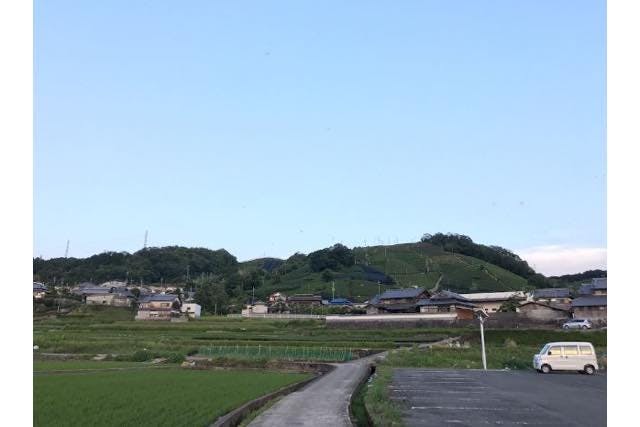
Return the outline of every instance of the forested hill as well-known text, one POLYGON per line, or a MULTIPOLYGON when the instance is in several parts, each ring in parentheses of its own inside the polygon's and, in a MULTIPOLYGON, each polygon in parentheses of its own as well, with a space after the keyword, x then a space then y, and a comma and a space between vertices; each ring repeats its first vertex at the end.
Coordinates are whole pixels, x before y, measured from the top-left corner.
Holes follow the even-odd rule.
POLYGON ((205 297, 223 303, 242 305, 253 294, 260 300, 272 292, 297 293, 320 293, 324 298, 343 297, 362 302, 385 288, 417 286, 444 289, 460 292, 476 292, 522 290, 556 285, 533 270, 526 262, 513 253, 501 247, 476 244, 467 236, 440 233, 425 236, 420 242, 393 245, 349 248, 339 244, 307 254, 297 253, 287 259, 267 258, 238 263, 235 257, 224 250, 178 247, 148 248, 131 254, 124 252, 108 252, 81 259, 74 258, 34 259, 34 280, 52 284, 66 283, 72 285, 87 281, 100 283, 111 280, 126 281, 132 285, 173 284, 212 291, 205 297))
POLYGON ((132 283, 182 283, 199 275, 212 275, 227 276, 237 271, 238 263, 235 257, 223 249, 217 250, 212 250, 204 248, 188 248, 176 246, 143 249, 132 254, 125 252, 106 252, 82 259, 78 258, 57 258, 46 260, 36 257, 33 262, 34 280, 49 283, 75 283, 88 281, 96 283, 112 280, 128 281, 132 283))

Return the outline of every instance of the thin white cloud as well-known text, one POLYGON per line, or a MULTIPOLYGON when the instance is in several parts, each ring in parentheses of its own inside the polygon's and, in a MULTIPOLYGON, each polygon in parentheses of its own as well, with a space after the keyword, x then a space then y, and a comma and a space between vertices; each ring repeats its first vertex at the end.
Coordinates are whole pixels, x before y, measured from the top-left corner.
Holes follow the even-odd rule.
POLYGON ((599 269, 606 269, 607 261, 607 249, 595 247, 572 247, 556 245, 550 245, 522 249, 515 252, 526 261, 537 272, 549 276, 578 273, 588 270, 599 269))

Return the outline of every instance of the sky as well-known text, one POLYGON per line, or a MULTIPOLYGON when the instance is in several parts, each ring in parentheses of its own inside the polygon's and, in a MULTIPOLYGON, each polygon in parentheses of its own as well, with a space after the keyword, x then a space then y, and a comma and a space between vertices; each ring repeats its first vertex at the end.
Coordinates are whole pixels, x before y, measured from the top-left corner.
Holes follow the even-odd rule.
POLYGON ((501 245, 521 255, 537 270, 549 276, 606 267, 606 1, 580 0, 341 1, 131 1, 87 2, 35 0, 34 7, 34 256, 61 257, 69 242, 69 256, 84 257, 105 251, 135 251, 143 247, 146 230, 149 246, 179 245, 226 249, 240 260, 313 251, 339 242, 352 246, 417 241, 423 233, 450 232, 466 234, 479 243, 501 245))

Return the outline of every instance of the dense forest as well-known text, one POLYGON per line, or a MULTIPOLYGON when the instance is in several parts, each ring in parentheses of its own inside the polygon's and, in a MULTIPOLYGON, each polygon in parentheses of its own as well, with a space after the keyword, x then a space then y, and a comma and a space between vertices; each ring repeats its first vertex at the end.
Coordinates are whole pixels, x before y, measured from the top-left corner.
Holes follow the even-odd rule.
POLYGON ((202 275, 217 275, 226 276, 236 272, 238 264, 237 259, 225 250, 212 250, 204 248, 188 248, 176 246, 157 248, 147 248, 131 254, 124 252, 106 252, 82 259, 76 258, 57 258, 46 260, 39 258, 33 259, 33 268, 34 280, 54 284, 74 284, 87 281, 98 283, 110 280, 118 280, 136 284, 165 283, 183 283, 202 275))

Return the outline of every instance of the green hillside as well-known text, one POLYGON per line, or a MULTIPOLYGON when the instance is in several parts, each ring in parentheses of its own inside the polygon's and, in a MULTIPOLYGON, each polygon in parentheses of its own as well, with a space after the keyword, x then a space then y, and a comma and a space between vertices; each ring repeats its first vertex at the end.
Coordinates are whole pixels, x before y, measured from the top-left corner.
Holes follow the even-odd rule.
POLYGON ((460 292, 472 292, 522 290, 528 285, 526 279, 490 263, 468 256, 444 251, 441 247, 421 242, 385 246, 359 247, 353 249, 354 261, 353 265, 319 271, 313 271, 306 257, 299 255, 297 259, 279 260, 268 258, 240 263, 240 274, 246 276, 255 274, 257 270, 262 272, 261 280, 255 290, 256 298, 264 298, 272 292, 280 291, 286 294, 303 293, 318 293, 329 299, 332 294, 332 282, 335 286, 335 296, 349 298, 356 301, 363 301, 388 288, 420 286, 430 289, 435 287, 460 292))

